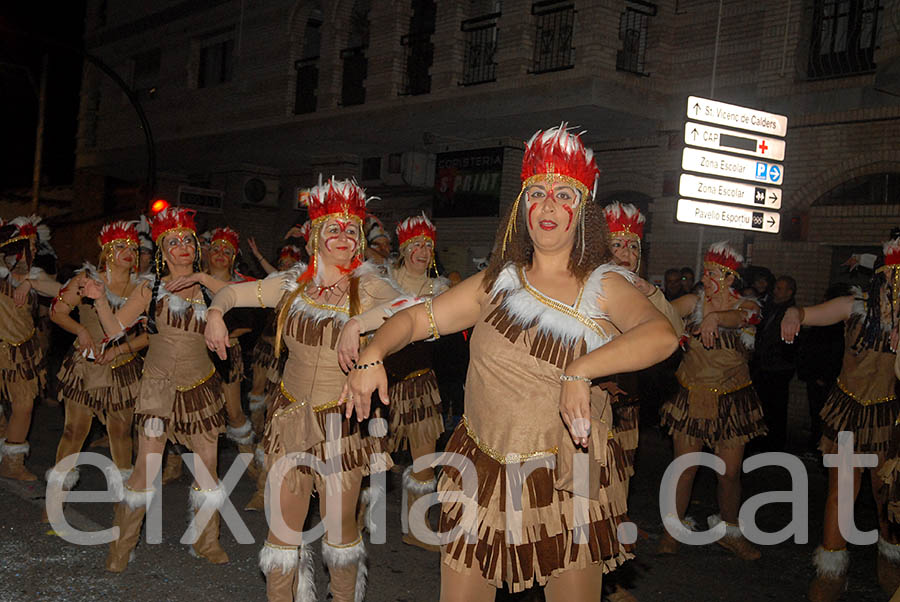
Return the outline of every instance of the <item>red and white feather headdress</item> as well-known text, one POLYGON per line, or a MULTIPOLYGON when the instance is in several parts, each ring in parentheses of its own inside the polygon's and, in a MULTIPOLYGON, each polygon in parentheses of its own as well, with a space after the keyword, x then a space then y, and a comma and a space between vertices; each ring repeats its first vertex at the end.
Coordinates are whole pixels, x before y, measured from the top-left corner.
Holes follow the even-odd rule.
POLYGON ((434 243, 436 240, 436 228, 423 212, 420 216, 412 216, 405 219, 397 226, 396 231, 399 245, 402 249, 405 244, 418 237, 423 237, 429 239, 434 243))
POLYGON ((726 275, 730 273, 737 275, 743 264, 744 259, 727 241, 722 241, 711 244, 704 258, 704 265, 712 264, 716 267, 720 267, 726 275))
POLYGON ((98 243, 101 248, 118 241, 123 241, 131 245, 138 246, 140 243, 138 232, 134 222, 118 220, 104 225, 101 229, 98 238, 98 243))
POLYGON ((16 230, 12 237, 3 243, 4 245, 28 238, 33 238, 38 242, 47 243, 50 239, 50 232, 49 227, 41 223, 42 218, 36 214, 29 216, 19 216, 9 221, 8 224, 15 226, 16 230))
POLYGON ((303 238, 308 244, 311 230, 311 221, 307 220, 300 226, 299 233, 302 238, 303 238))
POLYGON ((615 201, 604 208, 604 213, 608 227, 610 236, 627 237, 642 240, 643 236, 644 226, 646 220, 643 214, 632 204, 615 201))
POLYGON ((278 261, 280 262, 283 259, 290 259, 294 263, 299 262, 302 257, 302 253, 300 248, 294 245, 286 245, 281 248, 278 261))
POLYGON ((151 236, 156 245, 160 246, 161 239, 167 234, 173 231, 186 230, 193 232, 196 237, 196 228, 194 217, 196 210, 177 207, 168 207, 152 218, 151 223, 151 236))
POLYGON ((220 227, 213 230, 211 235, 210 244, 212 244, 219 240, 224 241, 231 245, 235 253, 239 252, 240 246, 239 239, 239 233, 235 230, 227 226, 220 227))
POLYGON ((900 266, 900 238, 895 238, 883 243, 884 265, 887 266, 900 266))

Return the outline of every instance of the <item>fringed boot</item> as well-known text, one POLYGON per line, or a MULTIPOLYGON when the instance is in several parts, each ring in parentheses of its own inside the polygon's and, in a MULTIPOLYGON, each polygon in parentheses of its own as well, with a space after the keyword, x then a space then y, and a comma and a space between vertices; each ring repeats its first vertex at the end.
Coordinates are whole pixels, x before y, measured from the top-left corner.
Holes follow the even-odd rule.
POLYGON ((25 456, 30 452, 30 446, 28 442, 18 443, 10 443, 3 440, 0 444, 0 477, 13 479, 23 481, 36 481, 37 477, 25 467, 24 462, 25 456))
POLYGON ((838 550, 827 550, 820 545, 815 551, 813 557, 813 563, 816 569, 816 576, 810 584, 807 596, 810 602, 836 602, 847 588, 847 575, 849 564, 849 554, 846 548, 838 550))
POLYGON ((761 557, 761 553, 758 548, 745 538, 740 528, 739 524, 729 523, 721 519, 719 514, 709 516, 708 521, 709 528, 713 528, 720 523, 724 523, 726 527, 726 534, 715 543, 728 550, 743 560, 757 560, 761 557))
POLYGON ((694 531, 696 527, 696 522, 692 517, 687 517, 680 519, 673 514, 669 514, 663 519, 664 528, 663 533, 659 542, 655 554, 658 556, 677 554, 680 547, 680 541, 671 534, 685 534, 694 531))
POLYGON ((110 547, 106 562, 106 569, 111 572, 120 573, 126 569, 139 539, 143 519, 155 493, 155 489, 137 490, 130 489, 127 485, 123 487, 123 500, 117 504, 114 519, 114 526, 119 528, 119 534, 117 539, 110 543, 110 547))
POLYGON ((225 491, 220 484, 215 488, 206 490, 191 486, 189 497, 189 507, 188 516, 191 521, 184 541, 189 542, 193 541, 191 554, 198 557, 204 558, 214 564, 223 564, 229 561, 228 555, 219 543, 219 522, 220 516, 218 511, 223 505, 226 499, 225 491), (199 532, 198 518, 202 521, 207 520, 199 532), (198 517, 198 512, 205 506, 203 513, 198 517))
MULTIPOLYGON (((434 477, 427 481, 421 481, 415 478, 412 473, 412 466, 408 466, 403 473, 402 483, 403 487, 401 505, 401 529, 403 533, 402 541, 408 545, 412 545, 430 551, 436 552, 440 550, 439 546, 423 542, 415 536, 415 532, 410 529, 409 520, 410 509, 417 499, 436 491, 436 481, 434 477)), ((426 524, 417 526, 417 530, 426 527, 431 530, 427 522, 427 511, 426 513, 426 524)))
POLYGON ((255 451, 255 463, 258 467, 258 474, 256 478, 256 488, 254 493, 249 502, 245 505, 244 510, 251 511, 262 511, 265 507, 265 491, 268 472, 265 468, 265 455, 261 446, 258 446, 255 451))
POLYGON ((330 588, 333 602, 363 602, 365 596, 367 576, 366 551, 361 535, 354 541, 347 544, 331 544, 324 537, 322 543, 323 560, 328 569, 330 576, 330 588))
MULTIPOLYGON (((240 427, 232 428, 230 425, 226 427, 226 434, 227 438, 236 444, 240 453, 246 453, 254 455, 254 436, 251 421, 245 418, 244 424, 240 427)), ((247 468, 247 472, 253 480, 258 477, 259 471, 255 463, 251 460, 247 468)))
MULTIPOLYGON (((50 523, 49 514, 50 507, 59 508, 62 513, 67 492, 72 490, 79 480, 80 472, 77 466, 64 473, 58 472, 53 468, 47 470, 45 474, 45 479, 47 483, 44 508, 42 512, 41 523, 50 523)), ((116 496, 117 499, 122 499, 121 486, 116 496)))

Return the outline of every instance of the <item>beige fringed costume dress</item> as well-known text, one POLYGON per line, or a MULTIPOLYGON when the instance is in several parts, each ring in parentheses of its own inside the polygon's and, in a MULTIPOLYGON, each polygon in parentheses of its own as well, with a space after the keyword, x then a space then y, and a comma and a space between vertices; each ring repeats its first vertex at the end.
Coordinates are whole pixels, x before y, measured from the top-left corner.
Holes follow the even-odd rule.
POLYGON ((458 573, 478 573, 491 584, 517 592, 548 581, 550 577, 563 571, 599 564, 606 573, 630 558, 630 547, 618 541, 617 527, 627 519, 627 488, 623 449, 610 430, 612 415, 608 394, 597 386, 591 386, 591 440, 588 453, 591 468, 589 497, 576 497, 572 492, 572 457, 577 453, 559 413, 560 376, 571 361, 607 343, 618 332, 597 307, 605 274, 613 271, 631 279, 630 272, 608 265, 597 268, 589 278, 573 307, 548 298, 529 285, 523 271, 511 264, 501 271, 472 333, 465 402, 466 414, 447 444, 446 464, 438 488, 441 494, 461 491, 466 478, 477 479, 477 491, 462 492, 464 501, 443 502, 440 530, 443 534, 457 527, 470 534, 471 542, 463 532, 442 547, 442 561, 458 573), (449 454, 455 453, 469 461, 460 468, 449 454), (465 514, 467 504, 474 505, 474 513, 465 514))
MULTIPOLYGON (((427 340, 411 344, 385 359, 385 368, 390 380, 390 405, 388 409, 390 416, 388 443, 391 452, 409 447, 418 448, 435 442, 444 431, 441 409, 441 400, 433 367, 434 363, 433 347, 427 340)), ((401 291, 414 297, 435 296, 449 289, 449 281, 441 277, 433 278, 424 273, 419 278, 401 267, 389 271, 390 276, 401 291)))
POLYGON ((854 289, 855 301, 850 319, 845 324, 845 348, 841 372, 821 412, 823 424, 819 449, 824 453, 835 453, 837 449, 838 432, 851 431, 854 436, 854 454, 878 454, 880 464, 884 461, 897 427, 895 421, 900 415, 900 402, 897 397, 895 387, 897 383, 894 373, 895 354, 890 349, 890 326, 885 327, 872 341, 863 341, 860 335, 865 325, 866 311, 865 302, 859 289, 854 289))
MULTIPOLYGON (((292 302, 282 335, 288 353, 281 381, 267 402, 270 409, 263 440, 266 457, 266 468, 270 469, 279 459, 293 452, 306 452, 327 464, 326 474, 315 473, 305 465, 289 470, 283 482, 294 492, 303 491, 301 480, 313 473, 315 488, 319 491, 334 478, 345 489, 358 477, 389 469, 392 465, 389 455, 384 451, 383 432, 372 436, 366 432, 366 423, 344 418, 339 398, 346 378, 339 365, 336 348, 341 328, 350 317, 348 300, 339 306, 320 304, 302 291, 292 302), (330 423, 335 427, 339 446, 325 444, 330 423)), ((233 307, 260 304, 280 310, 287 297, 298 288, 297 278, 306 270, 306 264, 298 263, 291 269, 271 276, 265 280, 227 287, 218 293, 212 306, 225 313, 233 307)), ((367 263, 356 270, 351 282, 356 279, 364 331, 376 329, 391 312, 390 307, 400 294, 367 263)))
MULTIPOLYGON (((685 326, 685 354, 676 374, 680 387, 674 399, 665 403, 661 409, 662 423, 673 437, 683 439, 690 444, 702 444, 711 448, 741 445, 766 433, 761 404, 751 381, 748 364, 749 355, 752 350, 758 313, 748 316, 749 325, 739 328, 720 327, 714 346, 708 349, 702 344, 699 335, 687 336, 704 318, 704 296, 701 291, 695 310, 685 326)), ((733 309, 737 309, 746 300, 736 297, 733 309)))
MULTIPOLYGON (((109 364, 99 365, 85 357, 76 340, 64 359, 57 376, 60 400, 65 404, 77 404, 88 408, 105 425, 108 415, 121 413, 130 415, 134 408, 140 387, 143 359, 139 353, 122 354, 109 364)), ((79 323, 87 329, 92 339, 99 345, 106 337, 98 315, 92 304, 82 302, 77 305, 79 323)), ((107 287, 105 295, 112 311, 118 311, 127 300, 113 293, 107 287)), ((103 281, 102 277, 92 265, 88 264, 79 272, 85 272, 93 279, 103 281)), ((132 338, 143 330, 143 325, 139 324, 123 337, 132 338)))
MULTIPOLYGON (((43 384, 41 368, 43 354, 36 333, 35 321, 37 297, 34 292, 29 293, 28 302, 21 306, 16 306, 13 296, 16 287, 20 284, 6 267, 0 267, 0 400, 5 399, 10 405, 26 403, 30 404, 38 394, 43 384)), ((34 278, 42 273, 39 269, 33 267, 29 277, 34 278)))
POLYGON ((221 381, 209 354, 204 337, 207 307, 202 298, 188 301, 160 286, 157 294, 156 311, 156 325, 158 332, 150 335, 149 347, 144 362, 139 398, 135 408, 135 425, 142 430, 150 424, 152 433, 152 421, 157 418, 163 420, 167 440, 191 447, 190 437, 202 436, 215 443, 225 428, 224 403, 221 391, 221 381))

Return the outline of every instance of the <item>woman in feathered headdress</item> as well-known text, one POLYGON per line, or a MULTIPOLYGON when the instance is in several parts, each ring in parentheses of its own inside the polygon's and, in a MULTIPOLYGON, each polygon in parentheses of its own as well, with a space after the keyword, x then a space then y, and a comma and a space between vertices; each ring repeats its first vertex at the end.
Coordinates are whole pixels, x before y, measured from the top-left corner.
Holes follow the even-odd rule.
MULTIPOLYGON (((896 527, 891 527, 885 496, 884 477, 893 482, 891 499, 900 499, 895 461, 886 466, 886 458, 897 433, 896 421, 900 413, 900 402, 896 395, 896 380, 893 370, 898 325, 900 321, 900 235, 893 231, 892 238, 883 244, 884 263, 874 273, 865 291, 855 286, 851 295, 836 298, 815 306, 788 308, 781 323, 782 339, 791 344, 803 326, 824 326, 845 322, 845 338, 843 366, 822 410, 822 437, 818 447, 823 454, 838 453, 840 433, 850 432, 853 454, 875 454, 879 463, 869 471, 878 510, 879 528, 877 570, 879 582, 886 593, 891 594, 900 586, 900 544, 896 527)), ((825 518, 821 545, 816 550, 813 558, 817 573, 809 588, 809 597, 813 600, 837 600, 846 589, 849 554, 839 523, 838 467, 829 470, 829 488, 825 503, 825 518)), ((855 500, 865 468, 854 468, 853 496, 855 500)), ((900 513, 892 513, 891 521, 900 523, 900 513)))
MULTIPOLYGON (((386 359, 385 367, 391 380, 389 413, 390 421, 388 444, 391 452, 409 448, 413 461, 435 452, 435 443, 444 430, 440 407, 441 401, 434 369, 433 346, 424 341, 411 344, 386 359)), ((432 298, 449 289, 449 281, 437 274, 434 249, 436 238, 436 227, 423 213, 406 219, 397 226, 396 231, 401 255, 397 266, 387 266, 388 275, 402 292, 415 297, 432 298)), ((411 465, 403 471, 403 498, 401 511, 403 542, 436 552, 438 547, 420 541, 408 527, 409 509, 416 500, 434 491, 436 482, 433 469, 429 467, 414 471, 411 465)), ((349 372, 358 356, 359 331, 352 319, 342 334, 341 340, 353 343, 348 353, 339 354, 343 368, 349 372)))
POLYGON ((60 285, 41 270, 32 266, 39 240, 49 240, 49 230, 37 216, 15 218, 9 222, 0 221, 0 401, 5 400, 12 408, 4 439, 0 437, 0 477, 29 481, 38 479, 24 466, 24 459, 30 450, 27 438, 30 426, 34 399, 40 391, 44 377, 41 367, 43 355, 36 335, 35 320, 37 313, 36 298, 32 291, 48 296, 56 296, 60 285))
MULTIPOLYGON (((748 358, 753 348, 755 326, 760 320, 760 309, 755 300, 739 297, 738 292, 743 258, 726 241, 711 244, 705 256, 701 292, 685 294, 671 302, 677 313, 686 318, 683 359, 676 373, 680 387, 675 397, 664 404, 661 410, 663 424, 673 436, 675 458, 710 447, 725 463, 725 473, 718 475, 719 514, 709 517, 710 528, 725 523, 725 536, 716 542, 744 560, 754 560, 760 557, 760 551, 745 538, 738 524, 738 514, 741 501, 740 473, 745 443, 766 432, 760 401, 750 379, 748 358)), ((665 532, 657 550, 657 554, 676 554, 681 538, 674 538, 686 529, 692 530, 692 519, 686 516, 696 472, 695 467, 681 472, 675 492, 675 510, 664 518, 665 532)))
POLYGON ((116 339, 142 316, 146 315, 149 340, 135 413, 135 423, 138 430, 138 450, 132 475, 124 485, 124 498, 116 507, 114 525, 119 528, 119 537, 111 543, 106 562, 107 571, 122 572, 127 568, 129 557, 139 538, 144 515, 156 492, 153 486, 159 466, 150 464, 148 459, 161 457, 167 441, 184 445, 195 454, 195 479, 189 495, 191 513, 198 523, 191 533, 194 538, 193 553, 216 564, 228 562, 228 556, 219 543, 219 509, 225 501, 225 491, 216 477, 218 437, 224 430, 223 406, 220 381, 206 348, 203 334, 206 323, 208 295, 227 285, 201 271, 199 245, 192 210, 172 206, 157 214, 151 221, 151 234, 157 248, 153 275, 143 278, 141 284, 118 310, 110 304, 106 292, 108 282, 91 278, 83 284, 83 294, 96 300, 94 306, 109 339, 116 339))
MULTIPOLYGON (((387 380, 381 361, 410 343, 472 327, 464 419, 450 438, 438 491, 445 499, 441 509, 441 601, 492 601, 499 586, 516 592, 541 584, 548 602, 598 600, 603 575, 630 557, 630 542, 619 541, 619 525, 626 520, 626 490, 622 473, 623 451, 608 429, 612 419, 608 395, 593 382, 616 373, 638 370, 662 360, 676 348, 677 339, 669 324, 630 283, 631 273, 611 264, 606 224, 594 197, 599 171, 591 151, 565 125, 537 132, 525 146, 521 192, 502 222, 488 268, 433 299, 389 319, 362 352, 345 388, 355 411, 367 414, 372 391, 387 401, 387 380), (589 458, 590 477, 573 468, 577 455, 589 458), (577 492, 584 512, 572 514, 577 492), (586 457, 575 446, 587 448, 586 457)), ((429 531, 416 537, 430 543, 438 539, 429 531)))
POLYGON ((387 432, 382 420, 369 425, 368 437, 359 421, 343 415, 340 397, 343 378, 336 347, 340 329, 351 317, 362 324, 361 333, 376 328, 395 307, 404 307, 406 301, 394 302, 400 294, 368 263, 362 264, 365 246, 362 228, 367 198, 355 181, 331 179, 311 189, 307 196, 310 221, 310 265, 300 264, 260 281, 229 286, 214 298, 206 333, 208 346, 224 358, 229 340, 223 317, 233 307, 277 307, 276 355, 284 345, 288 354, 279 388, 272 397, 264 440, 270 492, 269 503, 279 502, 269 513, 280 518, 270 526, 266 542, 260 553, 260 567, 266 575, 269 600, 290 599, 299 572, 302 599, 309 595, 312 582, 309 542, 305 542, 298 559, 299 534, 305 520, 311 491, 318 491, 327 530, 322 545, 324 559, 329 568, 333 600, 343 602, 361 600, 365 586, 365 550, 355 514, 363 476, 390 468, 391 462, 379 439, 387 432), (315 470, 291 463, 300 452, 315 460, 315 470))
MULTIPOLYGON (((109 476, 112 482, 127 480, 132 472, 132 427, 134 406, 139 390, 143 361, 138 352, 148 345, 148 335, 139 327, 131 330, 116 341, 107 341, 94 305, 84 302, 83 285, 90 279, 104 281, 107 302, 112 308, 120 309, 140 284, 137 277, 139 238, 134 223, 116 221, 103 226, 97 239, 101 249, 97 268, 88 262, 65 284, 51 305, 51 320, 77 338, 64 360, 58 374, 58 389, 60 401, 64 404, 66 424, 57 448, 56 465, 66 458, 79 453, 90 430, 94 415, 106 425, 112 458, 119 474, 109 476), (78 322, 69 315, 78 308, 78 322)), ((51 490, 57 495, 72 489, 79 477, 79 468, 67 470, 52 468, 47 472, 47 483, 57 482, 59 487, 48 487, 48 505, 51 490)), ((48 519, 46 508, 44 518, 48 519)))

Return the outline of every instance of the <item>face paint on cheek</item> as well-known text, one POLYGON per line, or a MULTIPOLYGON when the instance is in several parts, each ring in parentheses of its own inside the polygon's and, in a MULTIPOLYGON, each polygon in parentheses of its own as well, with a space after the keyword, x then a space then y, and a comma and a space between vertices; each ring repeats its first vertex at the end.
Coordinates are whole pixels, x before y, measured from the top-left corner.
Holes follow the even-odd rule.
POLYGON ((535 230, 535 225, 534 227, 532 216, 533 218, 533 213, 537 207, 538 206, 537 202, 534 202, 528 211, 528 220, 529 226, 531 230, 535 230))
POLYGON ((574 212, 572 208, 567 204, 563 204, 563 208, 568 215, 568 223, 566 229, 567 233, 571 227, 574 217, 574 212))

